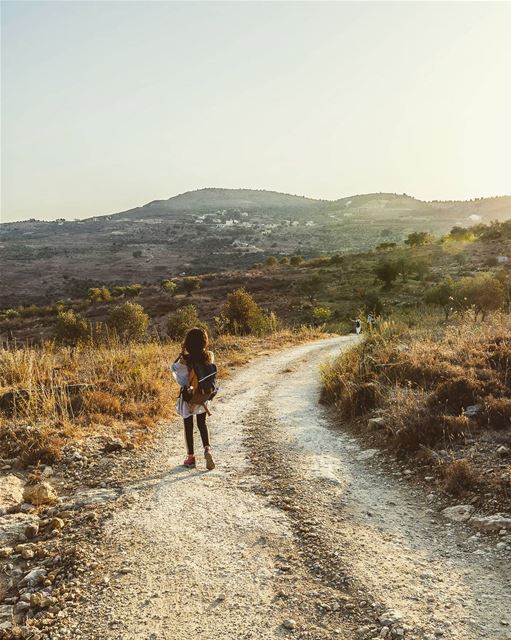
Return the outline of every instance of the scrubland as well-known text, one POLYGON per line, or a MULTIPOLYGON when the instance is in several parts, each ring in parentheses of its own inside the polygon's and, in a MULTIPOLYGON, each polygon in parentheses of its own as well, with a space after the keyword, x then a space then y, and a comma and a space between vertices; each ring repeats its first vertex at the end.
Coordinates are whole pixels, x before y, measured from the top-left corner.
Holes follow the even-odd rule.
POLYGON ((443 491, 456 496, 470 496, 475 500, 492 501, 503 508, 511 505, 511 319, 508 314, 495 313, 484 322, 474 322, 473 318, 465 314, 447 323, 439 322, 438 317, 423 313, 383 320, 359 343, 323 369, 323 399, 334 406, 340 421, 376 444, 394 453, 408 470, 433 480, 429 473, 434 473, 435 481, 443 491))

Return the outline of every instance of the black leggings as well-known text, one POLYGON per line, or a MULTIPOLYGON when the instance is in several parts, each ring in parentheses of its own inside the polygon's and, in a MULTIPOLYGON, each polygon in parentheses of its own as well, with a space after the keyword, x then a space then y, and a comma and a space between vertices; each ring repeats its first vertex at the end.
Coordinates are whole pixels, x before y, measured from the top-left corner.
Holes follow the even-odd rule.
MULTIPOLYGON (((184 425, 185 437, 187 449, 187 453, 193 455, 194 451, 193 432, 193 415, 190 416, 184 419, 184 425)), ((196 414, 197 424, 202 441, 203 447, 210 447, 208 426, 206 424, 206 418, 207 414, 205 413, 196 414)))

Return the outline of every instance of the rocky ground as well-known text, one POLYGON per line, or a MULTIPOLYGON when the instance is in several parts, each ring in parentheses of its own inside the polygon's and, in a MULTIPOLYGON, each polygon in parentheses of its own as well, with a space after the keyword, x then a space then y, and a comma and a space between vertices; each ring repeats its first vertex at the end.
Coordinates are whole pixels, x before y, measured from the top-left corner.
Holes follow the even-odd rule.
POLYGON ((480 638, 507 640, 511 639, 511 518, 504 514, 477 514, 472 505, 449 505, 414 482, 406 472, 391 465, 379 451, 362 447, 354 437, 332 429, 328 413, 319 404, 318 364, 350 340, 337 338, 292 348, 254 361, 222 385, 211 424, 218 465, 214 472, 180 468, 182 452, 181 426, 177 421, 167 426, 156 443, 141 452, 126 451, 120 442, 96 438, 67 449, 64 460, 53 469, 21 470, 16 460, 4 461, 0 489, 0 553, 2 557, 0 621, 0 637, 91 640, 95 638, 173 640, 184 636, 227 639, 292 638, 364 640, 383 638, 474 640, 480 638))

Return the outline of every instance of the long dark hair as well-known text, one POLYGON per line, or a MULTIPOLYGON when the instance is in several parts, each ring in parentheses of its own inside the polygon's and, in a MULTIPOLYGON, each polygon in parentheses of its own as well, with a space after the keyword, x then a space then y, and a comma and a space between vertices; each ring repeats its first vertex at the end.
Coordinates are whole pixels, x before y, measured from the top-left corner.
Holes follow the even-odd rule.
POLYGON ((193 362, 201 362, 209 363, 210 359, 209 351, 208 350, 209 340, 207 332, 204 329, 196 327, 189 330, 184 340, 182 348, 184 357, 187 363, 190 364, 193 362))

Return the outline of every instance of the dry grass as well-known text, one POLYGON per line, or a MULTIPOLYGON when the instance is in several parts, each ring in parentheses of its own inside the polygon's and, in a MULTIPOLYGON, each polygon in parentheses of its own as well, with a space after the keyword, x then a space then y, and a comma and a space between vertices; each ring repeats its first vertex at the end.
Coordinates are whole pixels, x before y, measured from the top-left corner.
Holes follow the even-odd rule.
POLYGON ((467 494, 494 510, 511 508, 511 475, 504 473, 506 458, 499 457, 497 450, 501 444, 511 445, 511 316, 496 315, 483 324, 476 324, 471 320, 458 319, 448 326, 441 326, 426 317, 411 330, 409 324, 397 321, 384 322, 373 334, 323 370, 323 398, 335 406, 340 416, 374 445, 386 447, 409 465, 428 468, 424 475, 437 475, 440 487, 451 496, 459 497, 467 494), (384 424, 379 428, 370 429, 368 418, 381 415, 384 424), (480 408, 472 418, 465 414, 465 408, 478 404, 480 408))
POLYGON ((467 458, 462 458, 451 462, 443 466, 441 471, 445 481, 445 489, 451 494, 455 496, 462 496, 468 492, 472 491, 477 488, 480 482, 480 476, 478 471, 474 464, 467 458))
MULTIPOLYGON (((127 345, 114 341, 101 345, 81 345, 74 348, 47 343, 39 347, 14 347, 0 352, 0 448, 4 457, 21 457, 25 463, 52 462, 60 457, 63 445, 71 439, 79 439, 95 434, 113 435, 137 445, 151 437, 158 422, 173 415, 178 388, 171 378, 169 368, 181 347, 176 343, 153 342, 127 345)), ((305 328, 297 331, 282 331, 262 338, 225 336, 219 337, 212 346, 216 353, 220 377, 228 376, 231 368, 245 363, 258 353, 317 338, 321 335, 318 331, 305 328)))
POLYGON ((364 418, 374 410, 385 416, 387 426, 386 433, 392 447, 399 450, 416 450, 420 447, 446 443, 466 434, 478 426, 463 415, 464 408, 478 403, 483 408, 478 415, 478 423, 494 429, 511 429, 511 403, 508 397, 511 392, 511 320, 509 316, 497 315, 484 324, 476 324, 472 321, 460 320, 446 328, 426 322, 411 330, 405 323, 393 321, 382 322, 378 329, 364 341, 344 354, 334 363, 323 369, 323 395, 326 400, 336 405, 343 416, 350 419, 364 418))

